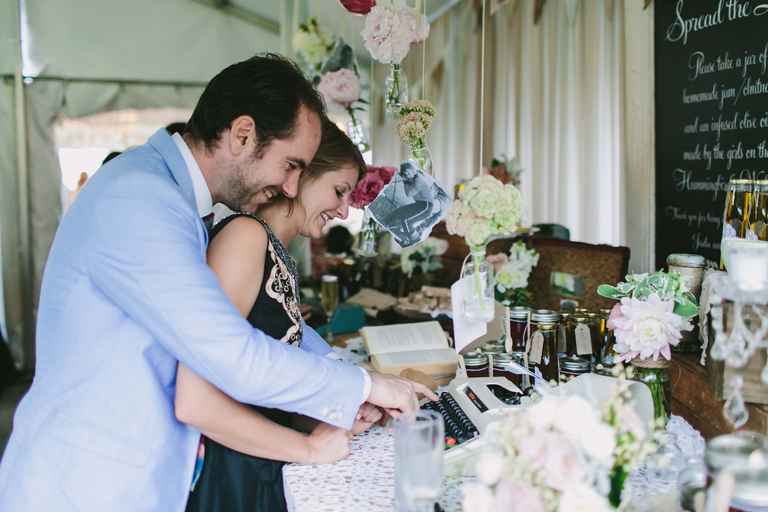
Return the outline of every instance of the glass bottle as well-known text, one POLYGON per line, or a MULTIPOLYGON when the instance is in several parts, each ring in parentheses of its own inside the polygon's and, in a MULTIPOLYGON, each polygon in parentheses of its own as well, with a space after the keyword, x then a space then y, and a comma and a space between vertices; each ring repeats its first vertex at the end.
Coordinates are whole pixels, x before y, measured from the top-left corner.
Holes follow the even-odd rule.
POLYGON ((494 302, 494 289, 495 285, 493 267, 485 258, 486 250, 485 246, 470 247, 470 254, 463 263, 460 276, 464 284, 464 295, 462 307, 464 316, 471 321, 482 321, 489 322, 493 320, 495 311, 494 302))
POLYGON ((764 241, 768 240, 768 180, 755 180, 753 192, 753 206, 751 212, 749 230, 752 238, 764 241))
POLYGON ((753 202, 752 198, 753 192, 753 181, 746 179, 731 179, 728 184, 723 217, 723 227, 721 245, 721 270, 727 268, 727 261, 724 259, 727 253, 727 241, 734 238, 746 238, 750 221, 753 202))
POLYGON ((387 113, 394 115, 398 115, 402 105, 408 102, 408 85, 406 76, 400 64, 393 64, 390 69, 390 73, 385 80, 385 106, 387 113))
POLYGON ((557 383, 559 379, 559 359, 557 355, 557 335, 560 317, 556 311, 542 309, 533 311, 531 316, 532 324, 532 334, 529 352, 529 365, 532 366, 532 371, 547 381, 557 383))
POLYGON ((601 349, 602 339, 601 332, 605 327, 600 325, 605 322, 600 317, 599 313, 591 312, 587 315, 589 324, 592 350, 591 355, 591 359, 593 367, 600 362, 599 355, 601 349))
POLYGON ((605 319, 605 328, 602 339, 600 355, 600 365, 605 368, 612 368, 616 362, 616 355, 614 350, 615 342, 615 338, 613 330, 608 327, 608 323, 607 321, 610 316, 611 309, 600 309, 601 316, 605 319))
POLYGON ((516 306, 509 309, 509 331, 511 343, 511 352, 525 352, 529 335, 529 318, 530 308, 516 306))
POLYGON ((569 338, 572 338, 574 325, 572 321, 572 313, 569 311, 562 311, 561 309, 560 314, 561 319, 558 331, 558 354, 562 355, 566 354, 569 343, 569 338))

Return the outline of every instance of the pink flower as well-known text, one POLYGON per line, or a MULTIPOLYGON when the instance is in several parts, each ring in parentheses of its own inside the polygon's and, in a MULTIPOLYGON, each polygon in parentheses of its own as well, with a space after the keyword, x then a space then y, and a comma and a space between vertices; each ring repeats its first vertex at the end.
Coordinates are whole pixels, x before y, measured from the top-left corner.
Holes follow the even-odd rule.
POLYGON ((369 12, 376 4, 375 0, 339 0, 341 4, 345 9, 351 13, 356 14, 364 15, 369 13, 369 12))
POLYGON ((386 167, 368 166, 368 170, 364 177, 360 180, 351 195, 352 202, 352 206, 358 208, 363 208, 372 202, 389 182, 396 171, 395 167, 386 167))
POLYGON ((621 303, 616 303, 613 307, 609 315, 607 323, 607 327, 612 330, 616 329, 615 325, 615 321, 622 318, 621 311, 621 303))
POLYGON ((514 512, 545 512, 546 509, 542 498, 537 489, 531 486, 504 479, 497 485, 495 494, 494 507, 495 511, 514 512))
POLYGON ((365 46, 375 60, 388 64, 399 64, 406 56, 412 44, 426 39, 429 33, 429 25, 425 16, 409 6, 375 5, 366 17, 364 27, 361 33, 365 46))
POLYGON ((336 71, 325 73, 321 78, 318 86, 318 90, 326 100, 326 102, 335 102, 346 108, 359 99, 360 95, 360 84, 357 75, 350 69, 343 68, 336 71))
POLYGON ((655 294, 651 294, 646 301, 626 297, 621 300, 620 309, 621 316, 613 318, 611 322, 614 327, 616 339, 615 351, 620 355, 619 359, 623 361, 629 361, 634 358, 657 360, 661 356, 667 359, 671 359, 671 346, 675 346, 679 343, 682 330, 691 330, 692 326, 688 320, 674 313, 674 300, 663 301, 655 294))

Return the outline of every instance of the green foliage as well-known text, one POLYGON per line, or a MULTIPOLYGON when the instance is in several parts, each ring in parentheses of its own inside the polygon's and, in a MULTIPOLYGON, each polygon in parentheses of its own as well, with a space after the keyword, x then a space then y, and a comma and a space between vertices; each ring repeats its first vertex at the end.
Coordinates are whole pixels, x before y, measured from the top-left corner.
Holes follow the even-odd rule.
POLYGON ((694 317, 698 312, 698 304, 694 295, 687 290, 683 282, 682 277, 678 272, 670 272, 658 271, 651 274, 630 274, 625 277, 626 281, 620 283, 616 286, 602 284, 597 289, 597 293, 603 297, 615 300, 620 300, 625 297, 630 297, 639 300, 646 300, 650 295, 655 294, 661 299, 666 301, 671 300, 675 301, 674 313, 685 318, 694 317))

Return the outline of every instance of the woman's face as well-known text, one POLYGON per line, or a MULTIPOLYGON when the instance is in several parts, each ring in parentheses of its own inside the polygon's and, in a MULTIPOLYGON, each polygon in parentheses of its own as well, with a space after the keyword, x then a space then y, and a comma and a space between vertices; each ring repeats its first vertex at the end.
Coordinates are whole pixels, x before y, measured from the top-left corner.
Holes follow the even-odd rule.
POLYGON ((337 218, 346 219, 351 199, 351 193, 358 181, 358 169, 351 165, 342 167, 335 171, 326 172, 316 179, 310 179, 300 184, 298 195, 298 207, 305 214, 298 234, 312 238, 322 237, 324 229, 330 220, 337 218))

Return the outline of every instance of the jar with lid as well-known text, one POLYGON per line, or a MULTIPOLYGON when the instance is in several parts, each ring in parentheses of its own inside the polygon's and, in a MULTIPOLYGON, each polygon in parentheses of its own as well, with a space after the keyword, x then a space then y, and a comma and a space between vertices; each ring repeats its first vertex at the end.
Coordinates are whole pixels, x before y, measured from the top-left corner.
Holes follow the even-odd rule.
POLYGON ((493 377, 503 377, 518 386, 521 390, 525 389, 524 375, 520 371, 513 369, 512 364, 516 363, 522 366, 523 364, 522 354, 518 353, 512 354, 508 354, 498 354, 494 356, 492 374, 493 377))
POLYGON ((591 352, 591 356, 592 364, 595 365, 599 363, 599 355, 602 343, 601 331, 603 328, 601 325, 602 320, 599 313, 591 312, 587 314, 589 325, 592 351, 591 352))
POLYGON ((489 377, 489 360, 487 355, 479 351, 473 351, 463 356, 466 373, 468 378, 485 377, 489 377))
POLYGON ((503 342, 501 342, 498 340, 492 340, 482 345, 480 349, 484 354, 488 354, 493 355, 506 352, 506 350, 503 342))
POLYGON ((531 316, 532 324, 532 336, 528 355, 529 363, 534 373, 541 376, 546 381, 557 383, 559 379, 559 359, 557 353, 557 338, 560 316, 556 311, 542 309, 533 311, 531 316))
POLYGON ((509 325, 510 347, 512 352, 525 352, 529 335, 529 321, 530 309, 525 307, 516 307, 509 308, 509 325))
POLYGON ((754 190, 753 207, 751 213, 749 230, 750 234, 750 238, 764 241, 768 241, 768 180, 763 179, 754 181, 754 190))
MULTIPOLYGON (((706 260, 703 256, 692 254, 670 254, 667 258, 668 271, 679 273, 686 288, 698 299, 700 295, 703 278, 706 264, 706 260)), ((700 348, 698 322, 698 316, 694 316, 691 320, 694 329, 687 331, 682 331, 680 342, 671 349, 675 352, 692 353, 698 352, 700 348)))
POLYGON ((732 239, 741 239, 746 238, 750 221, 753 202, 753 188, 754 184, 753 180, 745 179, 730 179, 725 198, 725 204, 723 218, 723 226, 721 244, 721 259, 720 266, 721 270, 726 270, 728 262, 725 259, 727 255, 727 249, 728 241, 732 239))
POLYGON ((558 346, 557 351, 560 356, 567 352, 567 348, 569 344, 568 339, 573 337, 573 325, 572 318, 573 313, 570 311, 565 311, 560 310, 560 316, 561 318, 558 330, 558 346))
POLYGON ((580 375, 590 372, 590 362, 577 357, 564 356, 560 358, 560 379, 562 382, 566 382, 580 375))
POLYGON ((590 328, 590 319, 585 315, 577 314, 572 317, 572 334, 570 330, 567 339, 568 343, 565 354, 567 357, 578 358, 591 362, 592 348, 592 332, 590 328))
POLYGON ((717 498, 716 493, 720 491, 717 484, 720 476, 727 471, 733 479, 730 496, 720 496, 726 503, 730 502, 731 507, 740 510, 762 510, 768 506, 768 441, 765 436, 754 432, 740 431, 712 438, 707 444, 705 455, 708 488, 707 503, 713 503, 717 498))
POLYGON ((611 309, 601 309, 600 312, 604 327, 602 338, 601 349, 599 355, 599 364, 606 368, 612 368, 616 363, 616 355, 614 350, 615 342, 615 338, 613 330, 608 327, 608 323, 607 321, 610 316, 611 309))

